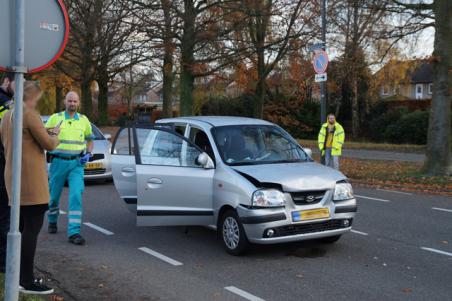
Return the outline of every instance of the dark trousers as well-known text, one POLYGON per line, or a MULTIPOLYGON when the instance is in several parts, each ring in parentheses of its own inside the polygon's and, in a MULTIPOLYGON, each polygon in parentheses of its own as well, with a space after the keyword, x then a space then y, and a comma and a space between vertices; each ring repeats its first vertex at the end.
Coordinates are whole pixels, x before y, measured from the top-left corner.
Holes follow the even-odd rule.
POLYGON ((7 235, 9 231, 10 221, 10 208, 8 205, 8 198, 3 194, 7 194, 6 193, 5 189, 0 188, 0 245, 0 273, 4 273, 5 269, 6 259, 7 239, 7 235), (3 201, 5 197, 6 201, 3 201))
POLYGON ((20 284, 24 286, 32 284, 34 280, 34 260, 38 236, 43 224, 45 211, 47 210, 47 205, 37 205, 33 206, 21 206, 20 213, 20 231, 22 235, 20 280, 20 284))

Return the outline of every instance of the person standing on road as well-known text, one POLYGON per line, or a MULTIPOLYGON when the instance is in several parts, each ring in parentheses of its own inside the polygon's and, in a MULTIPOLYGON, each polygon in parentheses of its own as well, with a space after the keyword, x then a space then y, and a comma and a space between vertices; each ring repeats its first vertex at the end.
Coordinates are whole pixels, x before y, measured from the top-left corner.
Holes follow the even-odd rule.
MULTIPOLYGON (((7 235, 9 231, 10 221, 10 208, 8 202, 8 198, 4 180, 5 159, 3 145, 0 141, 0 273, 5 273, 7 243, 7 235)), ((0 86, 0 121, 10 108, 15 90, 15 74, 8 72, 1 77, 0 86)))
POLYGON ((48 232, 52 234, 57 233, 57 222, 59 214, 59 200, 66 180, 69 185, 69 200, 68 225, 67 232, 69 242, 78 245, 83 245, 86 241, 80 234, 82 211, 82 194, 84 190, 84 165, 89 161, 92 156, 93 142, 93 136, 91 124, 87 117, 77 112, 80 101, 77 92, 70 91, 65 98, 65 111, 53 114, 48 120, 45 126, 50 130, 59 126, 61 130, 59 135, 60 143, 54 152, 50 152, 51 163, 49 173, 50 193, 50 197, 48 219, 49 223, 48 228, 48 232))
MULTIPOLYGON (((56 148, 59 142, 57 138, 58 128, 51 132, 46 131, 36 108, 42 92, 38 84, 32 81, 27 81, 24 85, 24 105, 23 118, 22 159, 20 209, 20 222, 19 227, 21 234, 20 292, 31 294, 50 294, 54 290, 42 284, 40 280, 34 277, 34 260, 38 236, 43 224, 45 213, 48 207, 49 197, 49 188, 47 178, 45 155, 44 150, 50 151, 56 148)), ((8 196, 12 195, 12 160, 14 155, 13 144, 13 119, 14 109, 5 114, 0 127, 0 132, 6 160, 5 169, 5 180, 8 196)))
POLYGON ((319 148, 321 152, 321 156, 325 156, 325 165, 339 170, 339 156, 341 156, 342 148, 345 138, 345 133, 343 127, 337 122, 334 114, 329 114, 327 122, 323 124, 320 130, 318 137, 318 142, 319 148))

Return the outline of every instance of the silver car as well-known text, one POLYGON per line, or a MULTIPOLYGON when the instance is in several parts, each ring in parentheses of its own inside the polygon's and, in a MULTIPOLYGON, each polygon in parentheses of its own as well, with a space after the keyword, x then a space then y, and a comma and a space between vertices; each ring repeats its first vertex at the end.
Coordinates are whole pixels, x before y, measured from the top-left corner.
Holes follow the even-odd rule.
POLYGON ((350 183, 342 173, 314 162, 310 156, 310 150, 302 148, 288 133, 278 126, 264 120, 236 117, 182 117, 184 118, 163 119, 152 125, 142 125, 138 124, 120 129, 113 143, 112 152, 112 165, 114 184, 121 197, 137 218, 137 226, 197 225, 211 226, 218 229, 227 252, 236 255, 244 252, 250 244, 270 244, 315 239, 328 243, 336 242, 344 233, 350 232, 357 205, 350 183))
MULTIPOLYGON (((95 125, 91 123, 93 133, 94 137, 94 147, 92 152, 93 156, 90 161, 85 165, 84 172, 84 179, 89 180, 110 180, 110 182, 112 178, 111 161, 111 134, 103 134, 95 125)), ((45 124, 49 117, 45 115, 40 117, 45 124)))

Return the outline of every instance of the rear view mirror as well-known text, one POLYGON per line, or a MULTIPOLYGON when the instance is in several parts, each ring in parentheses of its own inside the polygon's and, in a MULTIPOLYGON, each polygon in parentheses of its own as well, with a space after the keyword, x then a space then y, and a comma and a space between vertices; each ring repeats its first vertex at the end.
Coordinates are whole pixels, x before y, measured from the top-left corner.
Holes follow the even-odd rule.
POLYGON ((303 148, 303 149, 308 156, 311 157, 312 157, 312 150, 309 148, 303 148))
POLYGON ((196 162, 199 165, 206 169, 210 169, 214 168, 214 165, 212 159, 206 154, 208 153, 203 152, 197 157, 196 162))

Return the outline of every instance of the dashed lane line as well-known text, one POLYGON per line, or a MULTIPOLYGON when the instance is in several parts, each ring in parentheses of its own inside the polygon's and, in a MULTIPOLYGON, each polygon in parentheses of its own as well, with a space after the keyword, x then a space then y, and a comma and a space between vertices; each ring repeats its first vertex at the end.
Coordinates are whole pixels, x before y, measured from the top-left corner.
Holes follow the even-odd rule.
POLYGON ((385 189, 379 189, 379 188, 376 190, 382 191, 395 193, 408 195, 412 195, 412 193, 405 192, 393 190, 385 189))
POLYGON ((452 213, 452 210, 450 209, 440 208, 436 207, 432 207, 433 210, 442 211, 452 213))
POLYGON ((431 252, 440 254, 452 257, 452 253, 436 249, 432 248, 425 247, 421 247, 422 250, 429 251, 431 252))
POLYGON ((83 224, 89 227, 102 233, 106 235, 113 235, 114 233, 110 231, 98 226, 88 222, 84 222, 83 224))
POLYGON ((383 202, 390 202, 390 200, 383 199, 379 198, 369 197, 368 196, 356 195, 355 193, 355 197, 366 199, 367 199, 383 202))
POLYGON ((160 253, 150 249, 146 247, 140 247, 138 249, 148 254, 157 258, 170 264, 174 266, 180 266, 184 264, 180 262, 164 255, 160 253))
POLYGON ((265 300, 249 293, 245 291, 234 286, 228 286, 223 288, 248 300, 253 301, 265 301, 265 300))
POLYGON ((368 233, 363 232, 352 229, 351 232, 357 234, 361 235, 368 236, 368 233))

